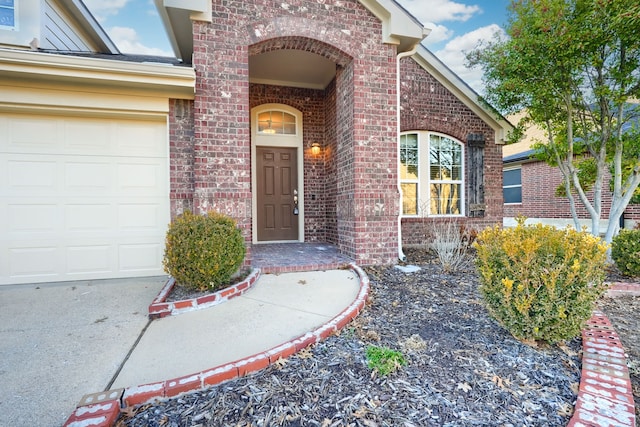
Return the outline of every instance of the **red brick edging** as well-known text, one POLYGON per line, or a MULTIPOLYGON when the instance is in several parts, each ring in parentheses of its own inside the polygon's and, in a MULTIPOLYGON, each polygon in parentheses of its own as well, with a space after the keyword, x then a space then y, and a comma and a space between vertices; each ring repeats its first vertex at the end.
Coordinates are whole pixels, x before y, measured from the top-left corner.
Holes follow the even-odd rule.
POLYGON ((234 285, 213 293, 196 298, 169 302, 165 301, 175 285, 175 279, 170 277, 163 288, 149 306, 148 310, 150 319, 160 318, 192 311, 213 306, 224 302, 228 300, 241 295, 250 289, 255 284, 261 273, 260 269, 255 269, 242 281, 234 285))
POLYGON ((262 369, 282 358, 286 358, 307 347, 323 340, 340 330, 358 315, 365 306, 369 292, 369 279, 365 272, 355 264, 351 264, 350 268, 360 277, 360 289, 354 301, 338 315, 324 325, 295 339, 280 345, 264 352, 204 371, 190 375, 169 380, 115 390, 111 390, 85 397, 62 427, 111 427, 117 419, 122 407, 134 406, 155 400, 177 396, 183 393, 195 391, 246 375, 251 372, 262 369))
MULTIPOLYGON (((582 332, 583 346, 582 371, 579 391, 574 413, 567 427, 635 427, 635 414, 633 394, 625 354, 620 339, 606 315, 599 311, 595 311, 582 332)), ((626 294, 640 295, 640 284, 613 283, 608 291, 608 296, 614 296, 626 294)))

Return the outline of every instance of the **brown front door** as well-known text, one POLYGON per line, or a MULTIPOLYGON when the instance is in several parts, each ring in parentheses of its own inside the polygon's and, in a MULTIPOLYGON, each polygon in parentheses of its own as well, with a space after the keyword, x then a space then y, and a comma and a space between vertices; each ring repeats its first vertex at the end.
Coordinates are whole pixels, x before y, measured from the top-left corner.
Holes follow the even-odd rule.
POLYGON ((300 209, 296 203, 297 195, 297 148, 266 147, 256 147, 257 171, 257 241, 277 241, 298 240, 298 213, 295 208, 300 209))

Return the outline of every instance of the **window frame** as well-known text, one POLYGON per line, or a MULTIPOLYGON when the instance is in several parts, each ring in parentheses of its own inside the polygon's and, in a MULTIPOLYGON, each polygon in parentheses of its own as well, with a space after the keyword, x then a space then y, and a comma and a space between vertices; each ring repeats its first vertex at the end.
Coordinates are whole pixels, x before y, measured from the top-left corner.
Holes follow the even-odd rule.
POLYGON ((452 136, 438 132, 413 130, 400 133, 400 155, 398 159, 398 176, 402 198, 401 207, 401 218, 440 217, 466 217, 466 172, 465 168, 466 156, 465 144, 452 136), (432 136, 446 139, 460 146, 460 164, 453 166, 460 167, 460 179, 431 179, 431 150, 432 136), (431 213, 431 184, 453 184, 458 186, 459 213, 445 214, 431 213), (403 169, 405 165, 402 161, 402 138, 410 135, 417 135, 417 156, 418 160, 417 171, 417 178, 403 178, 403 169), (405 203, 402 188, 404 184, 417 185, 416 213, 405 213, 405 203))
POLYGON ((522 188, 523 190, 522 179, 522 165, 512 166, 503 168, 503 205, 521 205, 522 203, 523 195, 522 188), (506 172, 514 171, 519 169, 520 173, 520 184, 510 185, 505 185, 504 176, 506 172), (507 202, 505 195, 505 189, 510 188, 520 188, 520 202, 507 202))
POLYGON ((256 131, 260 136, 273 137, 297 137, 299 133, 299 118, 294 114, 281 108, 267 108, 257 112, 255 120, 256 126, 256 131), (266 132, 266 130, 261 130, 262 123, 268 122, 268 129, 273 129, 273 132, 266 132), (273 120, 273 113, 282 114, 282 121, 273 120), (265 114, 269 114, 269 118, 266 120, 261 120, 261 116, 265 114), (294 121, 285 121, 286 116, 290 116, 294 121), (288 128, 293 130, 293 132, 285 132, 288 128), (276 126, 272 128, 272 124, 276 126))
POLYGON ((5 10, 11 11, 13 20, 13 25, 4 25, 0 23, 0 30, 5 30, 14 31, 18 29, 18 2, 15 0, 11 0, 12 4, 10 5, 0 4, 0 9, 5 10))

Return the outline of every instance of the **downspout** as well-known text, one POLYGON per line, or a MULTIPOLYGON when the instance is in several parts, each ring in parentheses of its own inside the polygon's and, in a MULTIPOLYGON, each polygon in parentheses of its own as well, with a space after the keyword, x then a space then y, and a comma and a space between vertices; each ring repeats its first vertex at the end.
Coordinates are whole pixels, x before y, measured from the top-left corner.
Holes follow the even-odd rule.
POLYGON ((397 187, 400 198, 399 204, 400 208, 397 221, 398 233, 398 259, 403 262, 406 261, 406 256, 403 251, 402 246, 402 232, 401 228, 402 212, 402 206, 403 202, 402 197, 402 193, 400 181, 401 168, 400 167, 400 143, 401 121, 400 123, 401 115, 401 97, 400 93, 401 89, 400 66, 401 59, 414 55, 418 49, 418 44, 415 44, 409 51, 403 52, 397 54, 396 86, 397 106, 397 187))

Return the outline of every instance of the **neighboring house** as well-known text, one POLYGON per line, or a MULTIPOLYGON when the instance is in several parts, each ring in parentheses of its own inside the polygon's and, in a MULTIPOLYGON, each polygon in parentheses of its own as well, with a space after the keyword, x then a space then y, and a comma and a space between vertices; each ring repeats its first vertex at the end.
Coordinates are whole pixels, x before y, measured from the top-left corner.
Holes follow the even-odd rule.
POLYGON ((0 28, 0 171, 8 171, 0 177, 0 284, 162 274, 161 263, 166 223, 186 208, 202 213, 212 208, 236 218, 246 238, 250 263, 252 244, 295 241, 332 243, 361 265, 396 263, 402 244, 418 243, 423 238, 422 221, 443 217, 480 226, 502 222, 501 144, 511 125, 484 107, 470 89, 419 43, 428 32, 393 0, 366 0, 339 2, 235 2, 155 0, 181 64, 156 64, 157 59, 122 56, 79 0, 25 0, 16 19, 18 31, 0 28), (58 41, 63 33, 73 40, 58 41))
MULTIPOLYGON (((545 140, 542 130, 533 127, 528 129, 522 141, 515 144, 503 146, 504 226, 515 226, 517 216, 521 215, 527 217, 527 223, 540 223, 563 227, 569 225, 573 227, 574 223, 571 213, 569 202, 566 196, 556 196, 556 190, 562 182, 562 175, 559 169, 551 166, 544 162, 536 159, 532 148, 533 142, 545 140)), ((629 204, 624 212, 621 223, 624 228, 633 228, 640 223, 640 204, 629 204)), ((608 191, 603 191, 603 220, 600 227, 601 235, 606 231, 612 194, 608 191)), ((590 229, 591 223, 589 213, 576 196, 576 206, 580 225, 590 229)), ((609 188, 607 182, 604 189, 609 188)), ((516 117, 513 121, 518 122, 516 117)))

